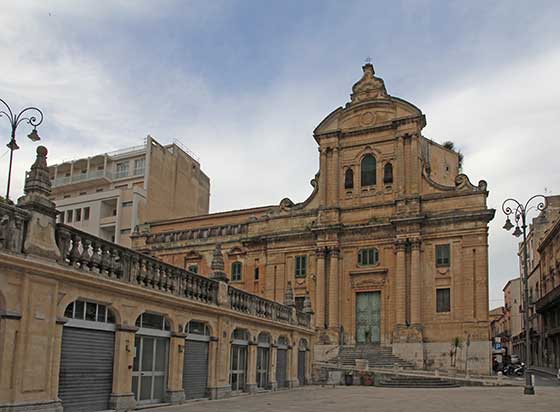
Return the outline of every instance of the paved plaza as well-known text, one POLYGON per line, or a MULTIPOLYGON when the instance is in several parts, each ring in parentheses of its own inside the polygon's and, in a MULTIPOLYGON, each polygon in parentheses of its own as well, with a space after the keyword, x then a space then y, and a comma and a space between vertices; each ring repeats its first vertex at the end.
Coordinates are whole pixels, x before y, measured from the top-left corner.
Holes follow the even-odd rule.
POLYGON ((331 388, 312 386, 306 388, 254 395, 247 395, 216 401, 206 401, 190 402, 182 405, 157 408, 151 411, 166 412, 216 412, 220 411, 237 412, 278 412, 282 411, 307 412, 353 411, 414 412, 434 412, 438 411, 465 412, 491 411, 508 412, 525 411, 538 412, 542 411, 551 412, 560 410, 560 387, 539 387, 535 396, 522 396, 523 389, 519 387, 503 387, 499 388, 483 387, 467 387, 448 389, 406 389, 367 387, 342 387, 331 388))

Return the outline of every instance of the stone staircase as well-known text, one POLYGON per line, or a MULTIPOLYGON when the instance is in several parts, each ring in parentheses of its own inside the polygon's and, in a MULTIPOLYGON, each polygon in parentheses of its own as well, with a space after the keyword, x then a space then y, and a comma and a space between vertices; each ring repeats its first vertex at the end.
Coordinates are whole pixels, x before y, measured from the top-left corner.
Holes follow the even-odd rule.
POLYGON ((367 359, 369 368, 392 368, 396 365, 405 369, 413 369, 415 365, 393 355, 390 347, 383 347, 379 345, 359 345, 355 346, 342 346, 338 356, 329 362, 340 364, 341 366, 354 367, 356 359, 367 359))
POLYGON ((386 387, 409 388, 456 388, 460 386, 453 382, 443 379, 435 377, 409 376, 395 375, 380 381, 379 386, 386 387))

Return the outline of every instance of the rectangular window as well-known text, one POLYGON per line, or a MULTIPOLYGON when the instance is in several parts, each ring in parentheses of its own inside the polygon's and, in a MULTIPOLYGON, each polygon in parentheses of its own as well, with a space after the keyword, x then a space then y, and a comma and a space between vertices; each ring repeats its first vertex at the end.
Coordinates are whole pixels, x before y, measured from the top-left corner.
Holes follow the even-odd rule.
POLYGON ((302 312, 303 311, 304 305, 305 297, 295 297, 295 305, 296 309, 298 312, 302 312))
POLYGON ((128 162, 122 162, 116 164, 116 173, 115 178, 119 178, 126 177, 128 176, 129 164, 128 162))
POLYGON ((132 201, 125 201, 127 202, 122 202, 122 206, 123 208, 130 207, 134 204, 133 203, 132 201))
POLYGON ((439 267, 443 267, 450 266, 450 246, 449 244, 446 244, 442 245, 436 245, 436 266, 439 267))
POLYGON ((75 220, 76 222, 80 222, 81 221, 81 217, 82 213, 81 209, 76 209, 75 212, 75 220))
POLYGON ((97 187, 96 192, 103 192, 103 188, 98 188, 97 187))
POLYGON ((240 262, 233 262, 231 268, 231 277, 232 281, 241 281, 242 279, 242 263, 240 262))
POLYGON ((307 256, 305 255, 301 255, 299 256, 295 256, 295 270, 294 274, 296 278, 306 277, 306 274, 307 260, 307 256))
POLYGON ((254 280, 257 281, 259 280, 260 273, 259 272, 259 267, 255 267, 254 274, 254 280))
POLYGON ((87 195, 87 192, 80 192, 79 194, 80 196, 87 195))
POLYGON ((83 220, 85 221, 89 220, 90 216, 90 207, 86 207, 85 206, 83 215, 83 220))
POLYGON ((198 265, 196 264, 192 264, 187 267, 187 270, 194 273, 198 273, 198 265))
POLYGON ((443 288, 441 289, 436 289, 436 310, 439 314, 440 313, 450 312, 450 289, 448 288, 443 288))
POLYGON ((67 210, 66 213, 66 223, 71 223, 73 220, 73 210, 67 210))
POLYGON ((136 159, 134 162, 134 175, 140 175, 144 174, 145 168, 145 159, 143 158, 141 159, 136 159))

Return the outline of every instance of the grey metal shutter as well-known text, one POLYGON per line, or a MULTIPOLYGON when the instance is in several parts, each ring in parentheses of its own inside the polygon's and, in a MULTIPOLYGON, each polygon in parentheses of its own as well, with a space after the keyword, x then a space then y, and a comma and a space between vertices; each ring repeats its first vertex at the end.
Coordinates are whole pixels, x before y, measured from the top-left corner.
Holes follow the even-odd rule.
POLYGON ((287 382, 286 378, 287 374, 287 349, 277 349, 277 359, 276 378, 277 384, 279 388, 283 388, 287 386, 287 382))
POLYGON ((298 378, 300 386, 305 384, 305 370, 306 356, 306 352, 304 351, 299 351, 298 354, 298 378))
POLYGON ((208 396, 207 381, 208 383, 208 342, 189 340, 186 343, 183 372, 183 383, 186 399, 193 399, 204 398, 208 396))
POLYGON ((114 332, 70 327, 63 327, 59 384, 59 396, 62 402, 65 412, 87 412, 100 411, 109 409, 109 399, 112 389, 113 356, 114 350, 114 332))

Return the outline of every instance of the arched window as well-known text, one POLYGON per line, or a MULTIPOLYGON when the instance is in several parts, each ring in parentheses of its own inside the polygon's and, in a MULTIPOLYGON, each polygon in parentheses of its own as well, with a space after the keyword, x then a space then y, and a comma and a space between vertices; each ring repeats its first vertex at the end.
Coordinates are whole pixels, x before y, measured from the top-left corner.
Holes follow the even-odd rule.
POLYGON ((372 186, 376 184, 376 160, 373 156, 368 154, 362 159, 361 164, 361 186, 372 186))
POLYGON ((167 331, 171 330, 170 324, 168 320, 165 316, 159 314, 144 312, 137 319, 135 324, 137 327, 151 329, 167 331))
POLYGON ((352 169, 350 168, 348 168, 345 173, 345 186, 344 184, 345 189, 352 189, 354 186, 354 174, 352 169))
POLYGON ((115 318, 114 314, 107 306, 100 304, 82 300, 76 300, 68 305, 65 310, 64 316, 68 318, 82 320, 107 323, 115 323, 115 318))
POLYGON ((393 168, 391 163, 386 163, 384 167, 384 184, 391 184, 393 181, 393 168))
POLYGON ((204 322, 193 320, 186 325, 185 329, 185 333, 189 334, 205 336, 210 336, 210 332, 207 324, 204 322))
POLYGON ((238 261, 232 263, 231 270, 231 280, 234 281, 241 281, 242 279, 242 263, 238 261))

